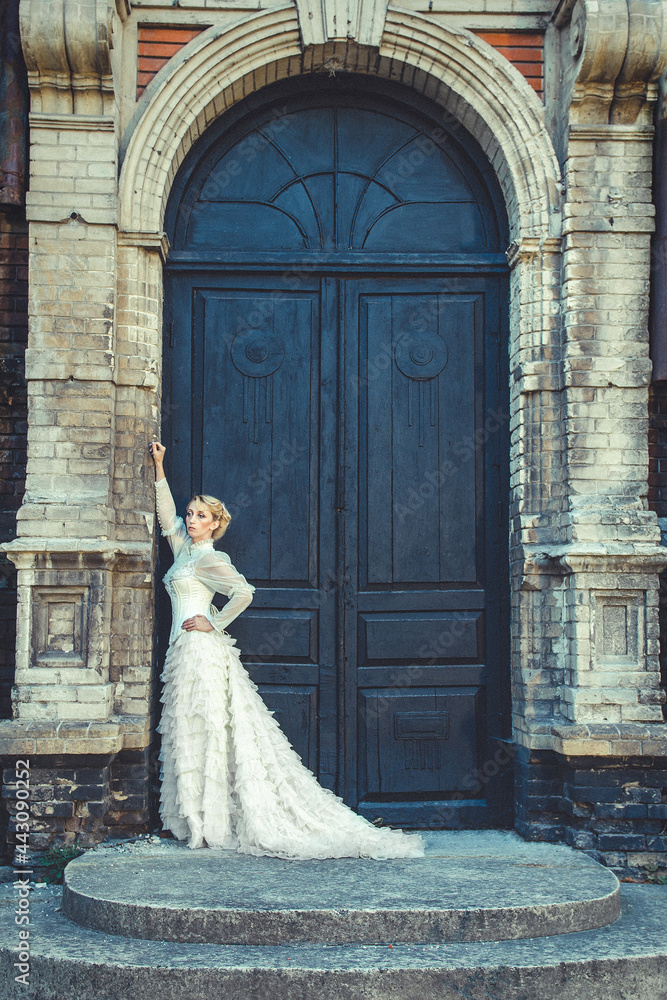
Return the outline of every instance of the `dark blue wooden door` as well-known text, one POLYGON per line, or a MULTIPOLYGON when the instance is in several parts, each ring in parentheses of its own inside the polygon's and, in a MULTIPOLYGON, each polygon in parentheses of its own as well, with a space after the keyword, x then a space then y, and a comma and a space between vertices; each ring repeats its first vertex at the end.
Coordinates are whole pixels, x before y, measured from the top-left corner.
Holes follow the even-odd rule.
POLYGON ((493 763, 507 723, 506 570, 504 510, 507 426, 504 405, 503 319, 506 293, 502 213, 498 213, 488 163, 470 143, 386 90, 361 92, 353 79, 341 86, 326 80, 306 96, 284 87, 273 102, 254 100, 217 125, 187 160, 176 182, 168 215, 172 243, 166 301, 166 438, 170 441, 175 495, 184 504, 199 489, 221 496, 234 516, 222 546, 257 588, 254 603, 232 626, 248 669, 297 750, 321 779, 367 816, 405 825, 473 826, 504 821, 504 790, 493 763))
POLYGON ((488 792, 477 787, 484 763, 493 753, 488 740, 487 706, 497 712, 500 667, 498 643, 502 633, 498 558, 500 497, 499 450, 502 424, 498 380, 500 316, 496 278, 362 279, 346 289, 344 408, 345 462, 344 504, 346 585, 344 618, 347 673, 348 722, 346 733, 351 760, 358 746, 359 767, 348 772, 348 795, 371 818, 379 813, 392 822, 485 823, 489 818, 488 792))

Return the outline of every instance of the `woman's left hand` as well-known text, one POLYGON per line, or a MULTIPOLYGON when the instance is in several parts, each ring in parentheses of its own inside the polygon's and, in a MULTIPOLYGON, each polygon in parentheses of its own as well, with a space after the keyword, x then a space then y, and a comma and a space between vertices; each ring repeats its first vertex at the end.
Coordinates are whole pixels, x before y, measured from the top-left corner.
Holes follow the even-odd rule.
POLYGON ((213 626, 207 618, 203 615, 197 615, 185 620, 182 625, 182 629, 189 631, 195 630, 205 632, 209 632, 214 630, 213 626))

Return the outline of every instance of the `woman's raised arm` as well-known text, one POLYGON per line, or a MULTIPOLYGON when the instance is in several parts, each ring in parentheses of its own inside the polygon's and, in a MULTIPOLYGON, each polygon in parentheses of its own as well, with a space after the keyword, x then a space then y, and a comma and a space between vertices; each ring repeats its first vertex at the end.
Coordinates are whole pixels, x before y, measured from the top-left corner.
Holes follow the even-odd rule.
POLYGON ((188 537, 187 531, 182 518, 177 516, 174 500, 163 470, 163 462, 166 449, 160 442, 155 441, 150 444, 151 453, 154 460, 156 473, 156 506, 158 519, 163 536, 167 537, 175 557, 179 554, 188 537))

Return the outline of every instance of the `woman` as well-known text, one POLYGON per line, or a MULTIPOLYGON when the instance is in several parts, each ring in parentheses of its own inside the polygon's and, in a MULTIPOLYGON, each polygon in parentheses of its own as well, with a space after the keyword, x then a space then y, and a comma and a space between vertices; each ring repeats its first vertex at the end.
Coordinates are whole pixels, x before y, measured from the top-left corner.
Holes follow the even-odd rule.
POLYGON ((321 787, 288 742, 241 663, 235 640, 223 630, 251 603, 254 589, 234 567, 227 553, 213 550, 213 542, 225 532, 232 516, 218 499, 204 495, 194 497, 187 508, 185 522, 178 516, 163 469, 165 447, 155 440, 150 447, 155 464, 158 520, 174 554, 174 563, 163 579, 172 601, 172 628, 163 673, 162 716, 158 728, 162 738, 160 813, 164 827, 192 848, 213 847, 233 848, 244 853, 300 859, 338 857, 416 857, 424 854, 421 836, 377 827, 353 812, 332 792, 321 787), (221 612, 210 604, 215 591, 231 598, 221 612))

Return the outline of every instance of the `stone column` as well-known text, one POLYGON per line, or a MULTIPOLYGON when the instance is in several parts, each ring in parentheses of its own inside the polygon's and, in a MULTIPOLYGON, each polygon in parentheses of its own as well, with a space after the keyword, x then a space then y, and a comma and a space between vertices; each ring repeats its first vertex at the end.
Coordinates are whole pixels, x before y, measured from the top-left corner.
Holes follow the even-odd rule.
POLYGON ((662 723, 658 659, 657 574, 666 561, 655 514, 648 510, 648 389, 651 368, 648 353, 648 305, 651 234, 655 225, 652 199, 653 107, 658 79, 667 58, 667 12, 662 4, 580 3, 575 4, 569 23, 561 23, 562 67, 561 93, 563 121, 562 148, 566 191, 563 232, 563 345, 561 358, 567 505, 561 517, 561 544, 547 551, 554 567, 562 572, 565 672, 559 692, 561 716, 570 722, 583 724, 662 723))
POLYGON ((18 518, 18 538, 4 548, 18 570, 19 601, 14 719, 0 724, 0 753, 31 758, 34 789, 32 845, 43 848, 54 838, 94 842, 106 836, 109 825, 121 830, 146 828, 153 612, 152 607, 153 504, 146 447, 157 426, 157 278, 129 270, 117 233, 118 117, 110 53, 111 33, 126 5, 87 0, 22 0, 21 29, 31 91, 29 225, 29 343, 26 357, 29 409, 27 490, 18 518), (152 339, 130 344, 126 335, 127 314, 139 307, 128 286, 131 277, 147 298, 149 286, 152 339))
POLYGON ((658 573, 667 563, 655 514, 648 509, 648 304, 651 234, 655 225, 652 198, 653 111, 658 81, 667 61, 667 5, 646 0, 578 0, 574 3, 560 0, 548 36, 547 55, 552 61, 548 101, 550 125, 563 167, 565 194, 562 240, 561 341, 558 374, 561 420, 561 510, 541 536, 525 530, 520 573, 532 624, 521 623, 526 635, 540 638, 524 649, 526 668, 538 656, 540 669, 553 662, 558 668, 536 673, 543 693, 517 733, 524 749, 518 755, 518 829, 532 837, 565 837, 578 847, 598 849, 612 865, 634 852, 665 850, 657 828, 664 769, 659 757, 667 751, 658 660, 658 573), (629 771, 628 757, 641 761, 629 771))

